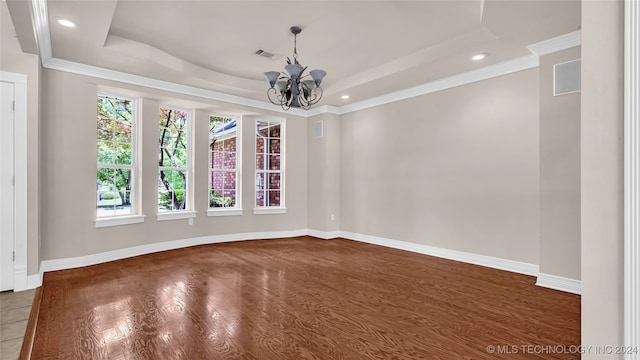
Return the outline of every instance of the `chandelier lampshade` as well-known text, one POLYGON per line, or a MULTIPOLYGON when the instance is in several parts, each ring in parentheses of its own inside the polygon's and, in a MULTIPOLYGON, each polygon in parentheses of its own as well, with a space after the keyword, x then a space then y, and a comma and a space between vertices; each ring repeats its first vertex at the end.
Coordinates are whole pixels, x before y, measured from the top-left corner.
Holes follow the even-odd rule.
POLYGON ((301 27, 294 26, 289 29, 294 36, 294 43, 293 62, 288 58, 285 67, 285 72, 273 71, 264 72, 263 74, 269 85, 267 92, 267 96, 271 103, 281 106, 285 111, 293 107, 308 110, 313 105, 319 102, 322 97, 323 93, 321 86, 322 79, 327 75, 326 71, 317 69, 305 74, 307 68, 302 66, 298 61, 297 46, 297 35, 301 33, 301 27), (310 76, 311 80, 303 80, 303 78, 310 76))

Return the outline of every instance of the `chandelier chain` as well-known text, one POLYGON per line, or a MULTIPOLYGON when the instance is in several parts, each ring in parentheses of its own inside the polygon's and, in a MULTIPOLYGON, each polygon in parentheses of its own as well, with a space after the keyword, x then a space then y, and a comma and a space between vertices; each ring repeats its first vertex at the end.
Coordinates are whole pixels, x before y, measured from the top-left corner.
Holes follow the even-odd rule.
POLYGON ((294 62, 297 62, 297 56, 298 58, 297 49, 297 34, 294 34, 294 52, 293 54, 294 62))

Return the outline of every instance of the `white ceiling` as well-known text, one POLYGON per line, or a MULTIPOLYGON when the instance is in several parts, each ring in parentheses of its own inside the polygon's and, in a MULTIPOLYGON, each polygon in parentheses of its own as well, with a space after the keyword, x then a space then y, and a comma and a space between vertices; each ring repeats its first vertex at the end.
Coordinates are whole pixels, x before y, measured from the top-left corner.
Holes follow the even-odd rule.
MULTIPOLYGON (((320 105, 340 106, 528 55, 527 45, 576 31, 580 26, 580 0, 550 1, 492 0, 436 1, 283 1, 87 0, 66 1, 49 0, 47 4, 53 57, 262 101, 266 101, 267 85, 261 74, 268 70, 284 71, 283 66, 293 50, 293 38, 288 27, 295 25, 303 27, 298 39, 299 61, 310 69, 320 68, 329 72, 323 81, 324 97, 320 105), (280 56, 276 61, 254 54, 259 48, 280 56), (59 17, 76 22, 77 28, 66 28, 56 23, 59 17), (480 52, 490 53, 487 58, 478 62, 471 61, 469 57, 480 52), (351 95, 349 100, 340 99, 343 94, 351 95)), ((15 30, 23 51, 35 51, 35 42, 28 9, 24 0, 7 0, 15 30)))

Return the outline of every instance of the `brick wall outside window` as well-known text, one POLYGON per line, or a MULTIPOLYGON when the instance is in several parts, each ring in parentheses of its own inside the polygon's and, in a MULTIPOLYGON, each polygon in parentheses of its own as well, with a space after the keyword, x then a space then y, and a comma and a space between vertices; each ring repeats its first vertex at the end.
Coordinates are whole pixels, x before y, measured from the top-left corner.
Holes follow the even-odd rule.
POLYGON ((281 193, 282 189, 281 185, 281 124, 274 124, 270 126, 260 129, 258 133, 262 136, 256 136, 256 170, 258 170, 256 181, 257 185, 256 194, 256 206, 282 206, 281 199, 281 193), (265 167, 265 160, 267 163, 265 167))
MULTIPOLYGON (((236 152, 236 137, 215 141, 210 148, 213 153, 210 166, 214 169, 231 169, 235 167, 237 153, 236 152)), ((212 189, 223 189, 221 195, 236 198, 235 194, 236 174, 229 172, 210 172, 210 182, 212 189)))

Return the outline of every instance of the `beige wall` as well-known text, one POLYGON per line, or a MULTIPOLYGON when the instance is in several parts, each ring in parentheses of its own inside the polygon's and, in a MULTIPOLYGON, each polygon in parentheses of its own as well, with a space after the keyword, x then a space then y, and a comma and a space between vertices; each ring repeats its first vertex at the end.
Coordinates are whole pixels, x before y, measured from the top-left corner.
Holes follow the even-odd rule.
POLYGON ((2 23, 2 33, 0 37, 0 70, 14 73, 25 74, 27 78, 27 199, 27 275, 37 274, 39 270, 39 248, 38 244, 40 235, 39 216, 39 176, 40 172, 39 163, 39 110, 40 88, 40 69, 38 55, 23 53, 17 39, 10 31, 6 31, 5 26, 12 24, 6 2, 0 2, 0 15, 2 23))
MULTIPOLYGON (((95 150, 94 141, 95 92, 100 84, 140 91, 132 86, 40 69, 37 56, 21 52, 16 39, 3 30, 0 49, 0 70, 28 75, 28 275, 37 274, 39 260, 84 255, 160 241, 226 233, 311 228, 344 230, 539 264, 544 272, 574 278, 573 266, 557 267, 564 259, 552 257, 557 245, 570 252, 576 245, 551 243, 549 234, 575 233, 575 214, 562 213, 570 218, 571 227, 549 222, 551 218, 539 215, 559 205, 549 201, 556 185, 567 194, 567 207, 575 206, 574 193, 566 186, 575 179, 575 167, 566 183, 554 170, 553 144, 560 139, 551 136, 552 130, 543 96, 538 93, 538 80, 543 87, 548 78, 533 69, 338 117, 324 115, 326 139, 317 141, 310 138, 310 120, 295 118, 287 120, 287 215, 252 216, 251 197, 243 197, 244 216, 211 218, 205 216, 206 198, 198 195, 195 208, 200 212, 192 227, 184 220, 161 222, 155 220, 155 184, 146 176, 143 211, 148 216, 144 224, 95 229, 93 223, 94 205, 95 150), (324 191, 338 188, 339 202, 336 225, 327 221, 327 214, 334 209, 336 199, 322 197, 324 191), (38 238, 42 234, 43 250, 38 250, 38 238)), ((586 345, 621 345, 623 340, 622 141, 622 45, 623 1, 584 1, 582 7, 582 91, 580 135, 581 215, 582 343, 586 345)), ((155 120, 143 119, 145 173, 155 173, 155 120)), ((204 143, 206 110, 196 112, 196 144, 204 143)), ((140 104, 153 114, 158 103, 173 95, 159 92, 159 97, 149 96, 140 104)), ((244 189, 253 187, 251 159, 244 163, 244 189)), ((206 193, 206 180, 200 176, 196 182, 197 195, 206 193)), ((196 168, 202 168, 206 158, 202 149, 196 153, 196 168)), ((9 21, 5 2, 0 2, 1 22, 9 21)), ((571 122, 560 130, 574 141, 571 122)), ((555 55, 541 58, 543 70, 555 55)), ((244 141, 243 151, 252 151, 251 141, 244 141)), ((244 137, 250 136, 251 128, 244 126, 244 137)), ((584 359, 599 358, 586 353, 584 359)), ((574 256, 565 262, 575 264, 574 256)))
POLYGON ((538 265, 539 243, 539 133, 538 69, 531 69, 451 89, 344 115, 341 124, 342 159, 341 176, 341 230, 529 263, 538 265))
MULTIPOLYGON (((553 153, 565 151, 551 146, 559 140, 551 121, 534 130, 539 111, 543 121, 558 109, 543 93, 536 93, 539 80, 544 88, 550 77, 546 75, 537 80, 534 69, 341 116, 325 114, 308 119, 294 117, 287 122, 288 141, 287 176, 287 215, 252 215, 252 198, 246 190, 242 201, 245 215, 238 217, 206 217, 206 177, 196 175, 196 209, 200 211, 192 227, 184 220, 157 222, 154 177, 143 176, 143 212, 147 217, 144 224, 97 229, 93 225, 94 201, 78 202, 78 198, 93 199, 94 152, 78 152, 78 148, 94 148, 92 115, 94 95, 99 87, 122 88, 125 93, 141 93, 144 98, 139 104, 147 120, 143 122, 143 174, 155 173, 155 112, 159 104, 175 98, 181 103, 197 103, 195 136, 198 144, 206 143, 208 106, 223 114, 227 105, 123 84, 49 70, 40 71, 37 56, 22 53, 16 38, 3 35, 2 70, 29 74, 29 205, 28 274, 36 274, 40 260, 79 256, 155 242, 219 234, 308 228, 323 231, 342 230, 538 264, 544 273, 579 279, 579 258, 575 253, 575 192, 558 202, 554 187, 566 180, 562 161, 568 160, 553 153), (315 121, 324 121, 324 137, 317 139, 312 135, 315 121), (40 88, 42 93, 42 136, 38 124, 40 88), (567 221, 557 221, 557 211, 564 211, 567 221), (549 137, 541 137, 539 150, 533 145, 546 130, 549 137), (43 250, 39 253, 38 238, 43 233, 43 250), (62 166, 58 159, 73 159, 62 166), (540 170, 533 165, 540 160, 540 170), (540 185, 533 180, 540 176, 540 185)), ((253 188, 253 158, 245 157, 243 189, 253 188)), ((564 52, 543 57, 539 72, 567 56, 564 52)), ((206 169, 207 153, 201 150, 195 154, 195 169, 206 169)), ((255 109, 233 109, 245 114, 245 123, 259 116, 255 109)), ((245 141, 242 148, 245 153, 253 152, 253 142, 245 141)), ((244 126, 245 138, 250 137, 252 128, 244 126)), ((563 130, 567 136, 572 135, 569 123, 563 130)), ((570 179, 565 185, 575 182, 575 168, 570 179)), ((9 15, 3 3, 3 17, 9 15)))
MULTIPOLYGON (((583 1, 582 6, 582 96, 581 111, 582 115, 581 132, 581 241, 582 315, 582 343, 586 345, 623 345, 623 219, 623 99, 624 93, 623 48, 624 1, 583 1)), ((583 359, 623 359, 622 355, 599 355, 587 354, 583 359)))
MULTIPOLYGON (((208 195, 207 181, 208 133, 208 110, 203 99, 193 99, 165 93, 154 95, 154 91, 53 70, 43 70, 42 85, 43 96, 42 101, 42 214, 42 259, 46 260, 82 256, 145 244, 213 235, 252 232, 279 231, 305 229, 307 224, 307 119, 292 117, 286 120, 286 157, 287 215, 254 215, 252 195, 254 186, 254 128, 252 123, 256 115, 243 118, 243 200, 244 216, 207 217, 208 195), (141 110, 142 150, 141 154, 142 178, 142 213, 146 216, 145 223, 95 229, 95 212, 96 140, 95 103, 99 85, 107 85, 111 90, 121 86, 124 92, 149 91, 138 104, 141 110), (158 111, 160 104, 171 103, 170 96, 175 96, 174 105, 200 107, 195 113, 194 132, 195 180, 195 210, 199 212, 192 226, 187 220, 157 221, 157 177, 158 111)), ((223 112, 224 104, 210 104, 215 112, 223 112)))
POLYGON ((575 93, 553 96, 554 65, 581 58, 580 46, 540 57, 540 208, 540 257, 539 272, 572 279, 580 280, 580 109, 580 93, 575 93))
POLYGON ((335 231, 340 230, 340 168, 341 164, 340 147, 341 138, 340 125, 340 116, 333 114, 325 114, 309 118, 308 123, 309 132, 308 139, 308 147, 309 151, 308 166, 309 173, 308 178, 308 228, 313 230, 326 231, 335 231), (323 127, 323 136, 317 139, 315 135, 315 127, 317 122, 321 122, 323 127))

